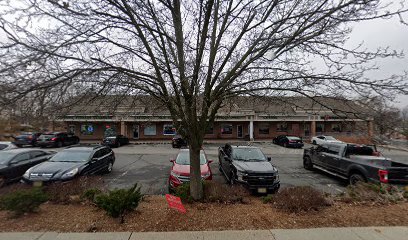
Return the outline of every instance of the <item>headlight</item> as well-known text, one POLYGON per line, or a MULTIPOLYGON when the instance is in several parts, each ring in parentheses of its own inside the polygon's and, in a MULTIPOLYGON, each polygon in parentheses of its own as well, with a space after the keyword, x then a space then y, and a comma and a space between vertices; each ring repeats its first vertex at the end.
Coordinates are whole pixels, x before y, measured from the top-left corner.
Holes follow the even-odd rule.
POLYGON ((67 178, 75 176, 78 172, 79 169, 77 168, 72 169, 71 171, 67 172, 62 175, 62 178, 67 178))
POLYGON ((205 174, 201 176, 201 177, 205 179, 209 177, 211 174, 210 172, 209 172, 205 174))
POLYGON ((245 172, 241 171, 237 171, 237 180, 240 181, 244 181, 243 178, 243 177, 249 175, 245 172))
POLYGON ((176 177, 174 178, 179 178, 179 176, 176 172, 172 171, 171 172, 171 176, 176 177))
POLYGON ((29 169, 24 173, 23 178, 29 179, 30 175, 31 168, 29 169))

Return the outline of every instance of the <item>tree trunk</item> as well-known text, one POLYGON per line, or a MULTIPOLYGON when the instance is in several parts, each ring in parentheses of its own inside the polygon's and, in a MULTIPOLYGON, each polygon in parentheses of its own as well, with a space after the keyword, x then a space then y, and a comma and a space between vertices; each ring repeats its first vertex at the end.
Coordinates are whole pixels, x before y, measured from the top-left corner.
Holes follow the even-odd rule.
POLYGON ((197 143, 194 139, 190 145, 190 193, 191 197, 195 200, 199 200, 203 198, 203 189, 201 177, 200 158, 201 144, 197 144, 197 143))

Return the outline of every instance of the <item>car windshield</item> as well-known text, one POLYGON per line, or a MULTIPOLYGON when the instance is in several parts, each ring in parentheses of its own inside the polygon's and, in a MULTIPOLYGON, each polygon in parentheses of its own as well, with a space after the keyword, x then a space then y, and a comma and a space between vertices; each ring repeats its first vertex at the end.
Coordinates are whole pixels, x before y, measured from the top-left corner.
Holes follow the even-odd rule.
POLYGON ((233 150, 233 158, 234 160, 245 161, 265 161, 267 160, 265 156, 260 149, 256 148, 237 148, 233 150))
POLYGON ((295 137, 289 136, 287 138, 290 140, 302 140, 298 137, 295 137))
MULTIPOLYGON (((190 165, 190 160, 189 151, 183 151, 179 153, 176 159, 176 163, 182 165, 190 165)), ((203 151, 201 151, 200 154, 200 165, 203 165, 207 163, 206 157, 203 151)))
POLYGON ((15 156, 15 154, 7 152, 1 152, 0 155, 0 164, 4 164, 8 162, 10 160, 15 156))
POLYGON ((336 140, 334 137, 330 136, 326 136, 326 138, 325 136, 326 140, 336 140))
POLYGON ((40 138, 51 138, 56 136, 52 134, 48 134, 44 135, 44 134, 39 137, 40 138))
POLYGON ((92 152, 90 151, 61 151, 55 155, 49 160, 52 162, 83 162, 88 161, 92 152))

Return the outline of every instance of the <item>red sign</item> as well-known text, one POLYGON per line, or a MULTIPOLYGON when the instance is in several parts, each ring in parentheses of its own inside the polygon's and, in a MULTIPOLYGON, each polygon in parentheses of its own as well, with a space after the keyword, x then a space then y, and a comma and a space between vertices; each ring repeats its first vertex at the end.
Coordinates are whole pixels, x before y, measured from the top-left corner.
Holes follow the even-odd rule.
POLYGON ((168 203, 169 207, 183 213, 186 213, 186 210, 183 205, 180 198, 169 194, 166 194, 166 199, 168 203))

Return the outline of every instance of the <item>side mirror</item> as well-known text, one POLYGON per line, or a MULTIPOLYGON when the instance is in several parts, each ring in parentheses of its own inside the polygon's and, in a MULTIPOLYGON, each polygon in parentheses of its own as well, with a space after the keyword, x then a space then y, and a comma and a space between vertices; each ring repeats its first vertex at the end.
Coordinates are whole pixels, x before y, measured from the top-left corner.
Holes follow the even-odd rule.
POLYGON ((92 163, 98 161, 100 159, 96 158, 92 158, 91 161, 92 163))
POLYGON ((170 159, 170 162, 174 163, 175 161, 175 159, 170 159))
POLYGON ((224 160, 226 161, 230 161, 231 160, 227 157, 229 156, 224 156, 224 160))
POLYGON ((213 160, 208 160, 209 165, 210 164, 213 163, 213 160))
POLYGON ((267 159, 270 163, 271 160, 271 157, 267 157, 267 159))

